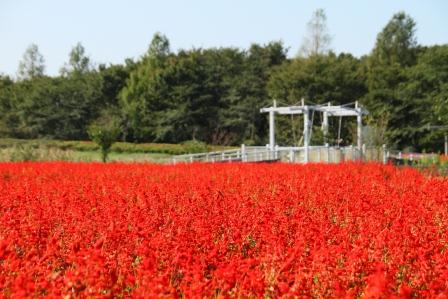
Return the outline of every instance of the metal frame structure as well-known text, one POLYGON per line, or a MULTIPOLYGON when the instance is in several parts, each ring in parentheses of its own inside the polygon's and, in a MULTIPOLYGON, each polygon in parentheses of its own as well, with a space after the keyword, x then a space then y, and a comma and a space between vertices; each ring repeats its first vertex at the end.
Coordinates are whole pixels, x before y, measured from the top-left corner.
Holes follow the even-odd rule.
POLYGON ((247 162, 262 162, 285 161, 293 163, 323 162, 330 163, 337 163, 341 161, 371 159, 377 159, 372 157, 372 153, 379 158, 382 157, 383 163, 387 163, 389 157, 389 153, 384 144, 382 148, 367 148, 362 142, 362 116, 368 114, 368 111, 358 105, 358 102, 343 105, 333 106, 329 103, 325 105, 311 104, 313 105, 305 105, 304 100, 298 105, 282 107, 277 107, 275 99, 273 106, 260 109, 260 113, 269 113, 269 144, 265 146, 246 146, 243 144, 240 149, 236 149, 224 151, 182 155, 179 155, 172 158, 172 163, 199 162, 232 162, 236 161, 247 162), (334 116, 338 117, 357 116, 357 147, 350 146, 346 147, 330 147, 328 143, 322 146, 310 146, 310 142, 313 117, 310 118, 310 112, 319 112, 323 114, 322 125, 325 138, 328 138, 328 118, 334 116), (280 147, 275 144, 275 114, 285 115, 300 114, 304 114, 304 146, 280 147))
POLYGON ((276 147, 275 140, 275 114, 285 115, 298 114, 304 114, 304 129, 303 134, 304 138, 305 158, 305 162, 308 162, 309 156, 308 151, 310 138, 311 126, 309 113, 312 111, 323 112, 323 124, 324 137, 328 136, 328 117, 333 116, 345 117, 348 116, 357 116, 357 146, 358 150, 362 151, 362 116, 368 114, 367 110, 359 106, 356 100, 354 109, 346 106, 348 105, 342 105, 332 106, 330 102, 326 105, 319 105, 315 104, 311 105, 305 105, 303 98, 300 106, 295 106, 277 107, 275 99, 273 105, 274 106, 260 109, 260 113, 269 113, 269 148, 273 153, 276 147))

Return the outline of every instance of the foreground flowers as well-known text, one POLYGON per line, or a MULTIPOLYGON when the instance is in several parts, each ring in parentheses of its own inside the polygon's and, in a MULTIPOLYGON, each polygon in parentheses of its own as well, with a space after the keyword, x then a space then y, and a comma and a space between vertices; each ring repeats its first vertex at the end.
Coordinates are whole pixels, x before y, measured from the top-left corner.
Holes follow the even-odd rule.
POLYGON ((0 297, 38 296, 99 297, 125 296, 140 297, 280 297, 376 297, 380 295, 405 298, 425 296, 434 297, 448 293, 448 179, 426 178, 416 171, 373 164, 312 165, 270 164, 198 164, 167 166, 143 164, 3 163, 0 169, 0 297))

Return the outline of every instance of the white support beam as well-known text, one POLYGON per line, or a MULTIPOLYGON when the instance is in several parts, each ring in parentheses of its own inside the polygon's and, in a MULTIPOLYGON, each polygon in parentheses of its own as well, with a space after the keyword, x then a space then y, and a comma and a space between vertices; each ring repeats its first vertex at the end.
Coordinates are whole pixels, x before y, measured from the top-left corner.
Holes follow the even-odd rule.
POLYGON ((279 114, 300 114, 304 113, 305 109, 328 113, 328 116, 356 116, 360 113, 364 115, 368 114, 366 110, 360 108, 356 109, 350 108, 346 108, 339 106, 324 106, 307 105, 303 106, 278 107, 271 107, 259 109, 261 113, 271 112, 272 111, 279 114))
POLYGON ((360 113, 357 117, 357 146, 360 151, 362 148, 362 116, 360 113))
POLYGON ((323 119, 322 128, 324 139, 324 143, 327 143, 328 135, 328 126, 329 128, 328 121, 328 112, 323 112, 323 119))
POLYGON ((331 116, 343 116, 341 117, 348 116, 358 116, 359 113, 357 111, 345 110, 334 110, 332 111, 327 111, 328 115, 331 116))
POLYGON ((309 120, 309 113, 308 109, 305 109, 304 114, 304 141, 305 153, 304 162, 307 163, 309 162, 309 131, 310 127, 309 120))
POLYGON ((273 100, 273 107, 269 107, 271 108, 269 111, 269 148, 271 152, 271 156, 272 155, 275 149, 275 109, 277 109, 277 107, 276 100, 273 100))
POLYGON ((362 151, 362 113, 361 108, 358 107, 358 101, 356 101, 356 105, 355 108, 357 111, 358 112, 357 117, 357 146, 359 151, 362 151))
POLYGON ((274 111, 270 111, 269 114, 269 145, 270 151, 274 151, 275 143, 275 122, 274 118, 275 116, 274 111))
MULTIPOLYGON (((328 117, 328 113, 329 112, 325 111, 323 113, 323 121, 322 126, 324 138, 324 144, 328 144, 328 140, 329 126, 328 117)), ((331 105, 330 101, 329 103, 328 101, 328 107, 332 106, 331 105)))
POLYGON ((301 114, 305 113, 302 111, 304 110, 292 110, 288 111, 279 111, 278 114, 283 115, 301 114))
POLYGON ((304 107, 300 106, 291 106, 289 107, 275 107, 261 108, 260 111, 262 113, 270 112, 272 111, 281 114, 299 114, 303 113, 303 111, 304 107))

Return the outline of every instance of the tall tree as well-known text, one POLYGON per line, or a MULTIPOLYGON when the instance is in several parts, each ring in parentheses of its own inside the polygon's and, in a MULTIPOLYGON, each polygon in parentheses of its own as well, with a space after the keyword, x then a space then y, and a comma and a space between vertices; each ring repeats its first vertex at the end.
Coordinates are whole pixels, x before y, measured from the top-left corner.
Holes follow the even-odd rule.
POLYGON ((92 70, 90 59, 85 53, 85 49, 79 41, 71 50, 69 54, 69 62, 62 67, 60 71, 61 75, 67 75, 72 74, 77 75, 86 73, 92 70))
POLYGON ((42 76, 44 75, 45 67, 44 63, 45 63, 44 57, 42 55, 39 51, 37 44, 31 44, 26 50, 21 61, 20 60, 18 71, 18 75, 19 79, 31 79, 42 76))
POLYGON ((429 130, 427 125, 448 126, 448 45, 442 45, 423 49, 419 52, 417 63, 414 67, 408 68, 405 74, 406 78, 406 82, 400 85, 398 92, 404 103, 408 103, 407 111, 403 111, 400 129, 403 138, 408 145, 411 144, 417 149, 431 151, 443 151, 443 136, 448 130, 429 130))
POLYGON ((265 142, 265 137, 267 134, 267 123, 265 115, 259 114, 259 108, 263 107, 270 104, 270 100, 267 89, 267 84, 271 75, 273 68, 285 62, 287 51, 281 42, 272 42, 265 45, 252 44, 249 49, 242 58, 242 62, 236 57, 233 62, 238 71, 232 70, 227 76, 230 81, 228 94, 224 96, 224 106, 220 111, 221 119, 220 124, 234 135, 233 143, 258 144, 265 142))
POLYGON ((99 111, 104 107, 102 101, 102 77, 94 70, 90 69, 90 60, 85 55, 83 46, 79 44, 70 51, 69 61, 63 71, 65 76, 57 77, 49 77, 43 76, 27 80, 19 81, 14 88, 14 102, 17 108, 18 124, 18 137, 35 138, 82 139, 87 137, 86 129, 88 124, 99 115, 99 111))
POLYGON ((367 65, 367 81, 369 91, 363 101, 364 103, 371 112, 372 124, 374 127, 376 122, 387 125, 385 139, 383 142, 400 147, 405 146, 407 138, 402 129, 403 125, 413 121, 413 117, 407 112, 411 111, 415 108, 415 104, 412 99, 405 97, 399 92, 400 86, 406 82, 408 68, 416 64, 416 56, 418 51, 417 42, 415 36, 415 21, 409 16, 402 12, 393 15, 393 17, 378 35, 375 46, 370 56, 366 61, 367 65))
POLYGON ((57 78, 45 77, 39 78, 32 81, 20 81, 15 87, 15 101, 17 105, 19 120, 18 122, 19 126, 20 137, 33 138, 80 139, 84 139, 88 137, 87 132, 87 127, 89 123, 99 115, 99 111, 103 108, 100 104, 102 84, 101 78, 96 73, 90 73, 82 76, 72 77, 55 77, 57 78))
POLYGON ((408 66, 415 63, 417 41, 415 36, 416 26, 416 22, 408 15, 403 12, 395 13, 392 18, 379 34, 378 34, 375 46, 372 53, 373 58, 376 63, 391 65, 397 63, 401 66, 408 66))
POLYGON ((154 34, 154 35, 148 49, 147 56, 154 60, 155 61, 160 61, 167 57, 170 53, 170 43, 167 37, 159 32, 158 32, 154 34))
POLYGON ((299 54, 306 57, 320 55, 328 53, 331 41, 331 37, 328 31, 327 22, 327 18, 324 9, 317 9, 313 14, 311 20, 307 24, 307 36, 303 39, 302 45, 300 49, 299 54))
POLYGON ((129 73, 131 69, 131 65, 113 64, 107 65, 103 64, 99 64, 99 74, 103 80, 102 99, 101 103, 105 106, 109 106, 118 107, 119 96, 120 92, 124 87, 129 76, 129 73))
POLYGON ((10 77, 0 74, 0 137, 13 137, 17 133, 16 130, 18 122, 17 119, 17 111, 13 96, 15 84, 13 80, 10 77))
POLYGON ((124 87, 120 93, 120 104, 125 116, 125 124, 124 128, 127 136, 130 140, 154 140, 158 134, 155 133, 156 119, 156 112, 166 108, 166 104, 168 97, 167 91, 169 84, 165 81, 161 75, 166 65, 168 60, 172 60, 168 38, 160 33, 155 33, 147 51, 140 61, 134 66, 124 87))

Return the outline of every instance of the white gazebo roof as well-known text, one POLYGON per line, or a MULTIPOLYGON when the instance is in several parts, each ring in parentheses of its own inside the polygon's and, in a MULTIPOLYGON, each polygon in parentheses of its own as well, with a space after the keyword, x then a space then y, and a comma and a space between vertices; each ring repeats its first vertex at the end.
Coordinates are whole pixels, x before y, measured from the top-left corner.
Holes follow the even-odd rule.
POLYGON ((311 111, 326 112, 328 116, 351 116, 366 115, 369 113, 366 109, 359 107, 356 103, 354 108, 343 105, 332 106, 330 105, 311 105, 289 106, 281 107, 273 106, 265 108, 261 108, 260 111, 261 113, 272 112, 270 111, 280 114, 302 114, 306 111, 311 111))

